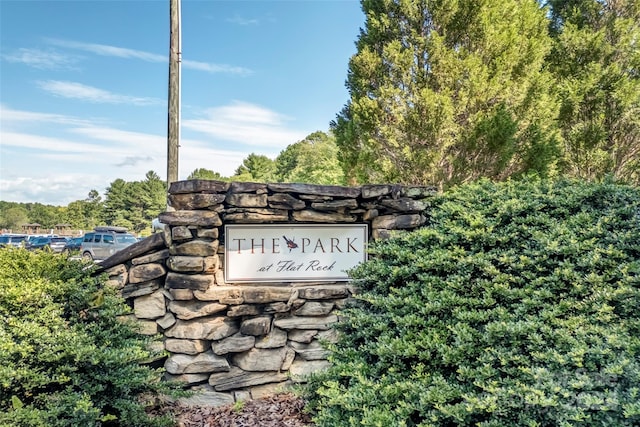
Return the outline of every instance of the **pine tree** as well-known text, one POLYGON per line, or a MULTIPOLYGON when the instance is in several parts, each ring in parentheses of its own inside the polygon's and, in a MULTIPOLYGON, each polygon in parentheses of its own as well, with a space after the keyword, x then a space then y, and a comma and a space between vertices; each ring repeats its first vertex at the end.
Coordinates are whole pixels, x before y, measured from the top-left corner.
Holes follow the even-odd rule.
POLYGON ((640 183, 640 2, 636 0, 551 0, 551 31, 554 37, 555 45, 549 60, 558 82, 556 87, 561 104, 559 120, 565 145, 566 163, 565 168, 567 173, 580 178, 595 179, 608 175, 634 183, 640 183))
POLYGON ((125 226, 123 227, 131 228, 132 224, 126 219, 127 212, 130 208, 129 197, 129 190, 130 184, 121 178, 118 178, 112 182, 111 182, 105 193, 103 217, 105 225, 125 226))
POLYGON ((332 124, 344 168, 352 183, 393 181, 415 184, 437 184, 443 187, 484 176, 499 179, 530 171, 544 175, 553 173, 559 149, 554 123, 557 105, 550 93, 551 80, 544 68, 544 61, 551 47, 545 11, 535 0, 473 1, 467 0, 362 0, 362 8, 366 16, 366 24, 357 41, 357 53, 350 59, 347 83, 351 98, 332 124))
POLYGON ((167 207, 167 189, 166 182, 160 178, 156 172, 152 171, 148 171, 144 179, 141 183, 141 192, 139 199, 142 206, 143 216, 143 224, 145 224, 145 228, 151 223, 152 219, 157 217, 160 213, 165 211, 167 207))

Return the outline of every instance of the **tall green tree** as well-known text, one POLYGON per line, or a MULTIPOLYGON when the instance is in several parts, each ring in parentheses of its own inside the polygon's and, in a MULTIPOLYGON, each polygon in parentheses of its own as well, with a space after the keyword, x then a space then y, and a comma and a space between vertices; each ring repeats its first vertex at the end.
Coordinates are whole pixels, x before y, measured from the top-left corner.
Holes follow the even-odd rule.
POLYGON ((104 207, 102 198, 96 189, 92 189, 88 194, 84 201, 85 201, 85 213, 89 228, 93 228, 101 222, 103 214, 104 207))
POLYGON ((111 225, 132 228, 133 224, 129 219, 131 215, 131 200, 133 196, 129 183, 122 179, 118 178, 112 182, 105 192, 104 213, 103 219, 106 225, 111 225))
POLYGON ((28 212, 21 204, 9 202, 3 202, 0 206, 0 229, 10 230, 15 233, 19 233, 22 232, 22 225, 29 223, 28 212))
POLYGON ((351 183, 392 181, 417 184, 438 184, 443 187, 485 176, 498 179, 530 171, 544 175, 553 173, 559 148, 554 123, 557 107, 550 93, 551 78, 544 68, 545 59, 551 47, 545 10, 534 0, 475 1, 469 0, 362 0, 366 21, 357 41, 357 53, 350 59, 347 83, 351 98, 332 124, 344 169, 351 183))
POLYGON ((198 168, 191 172, 191 173, 187 178, 187 180, 196 179, 214 180, 223 181, 227 181, 230 179, 222 176, 220 173, 208 169, 202 168, 198 168))
POLYGON ((566 172, 576 177, 592 179, 608 175, 634 183, 640 183, 640 2, 633 0, 550 0, 551 12, 551 29, 555 42, 554 48, 549 60, 558 82, 557 91, 561 104, 559 120, 565 144, 566 172))
POLYGON ((309 135, 302 140, 290 145, 280 153, 276 159, 276 178, 278 182, 293 182, 317 184, 327 184, 339 185, 345 183, 344 173, 338 159, 338 148, 333 134, 318 131, 309 135))
POLYGON ((154 218, 156 218, 160 213, 165 211, 167 207, 167 186, 165 181, 161 179, 157 173, 153 171, 148 171, 144 178, 146 179, 141 182, 141 194, 139 199, 141 204, 143 215, 143 228, 148 228, 154 218))
POLYGON ((276 168, 274 160, 271 159, 264 155, 260 155, 253 153, 251 153, 244 159, 242 164, 237 168, 234 175, 230 178, 236 181, 259 182, 274 182, 276 179, 276 168))
POLYGON ((147 172, 143 181, 128 182, 121 179, 114 180, 107 189, 104 207, 104 220, 107 225, 123 226, 137 233, 151 227, 151 220, 166 209, 167 199, 167 190, 165 182, 153 171, 147 172))
POLYGON ((65 223, 71 224, 73 229, 80 229, 82 230, 91 229, 95 224, 90 225, 90 220, 85 218, 86 206, 86 202, 83 200, 76 200, 71 202, 64 208, 65 212, 65 223))
POLYGON ((65 221, 70 224, 76 229, 90 230, 102 223, 102 200, 99 194, 96 190, 91 190, 84 200, 77 200, 70 203, 66 208, 65 221))
POLYGON ((146 197, 145 193, 146 189, 145 189, 142 181, 135 181, 131 182, 128 182, 125 191, 125 199, 127 206, 123 213, 126 223, 121 224, 132 230, 138 232, 145 228, 152 223, 150 218, 147 223, 145 220, 145 212, 144 208, 145 204, 142 198, 146 197))

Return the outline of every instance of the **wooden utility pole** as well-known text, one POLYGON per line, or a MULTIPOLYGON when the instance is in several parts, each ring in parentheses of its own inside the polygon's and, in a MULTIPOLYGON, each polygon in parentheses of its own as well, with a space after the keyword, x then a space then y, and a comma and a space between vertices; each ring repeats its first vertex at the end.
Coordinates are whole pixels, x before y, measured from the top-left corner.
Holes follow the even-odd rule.
POLYGON ((178 181, 178 153, 180 142, 180 74, 181 52, 180 29, 180 0, 170 0, 170 36, 169 69, 168 104, 168 139, 167 162, 167 188, 173 182, 178 181))

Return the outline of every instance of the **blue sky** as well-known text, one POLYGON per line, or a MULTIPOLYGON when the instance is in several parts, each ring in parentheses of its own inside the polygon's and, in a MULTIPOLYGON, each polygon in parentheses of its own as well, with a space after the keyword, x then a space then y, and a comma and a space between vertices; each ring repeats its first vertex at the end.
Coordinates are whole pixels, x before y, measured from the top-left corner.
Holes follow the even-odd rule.
MULTIPOLYGON (((138 182, 150 169, 166 180, 169 25, 169 0, 86 0, 66 1, 0 0, 0 200, 64 205, 85 198, 93 188, 102 194, 115 178, 138 182)), ((365 19, 358 0, 264 1, 182 0, 181 141, 179 152, 179 179, 185 179, 196 168, 208 168, 229 177, 250 152, 275 157, 287 146, 318 130, 324 131, 349 98, 345 85, 349 58, 356 52, 355 43, 365 19)))

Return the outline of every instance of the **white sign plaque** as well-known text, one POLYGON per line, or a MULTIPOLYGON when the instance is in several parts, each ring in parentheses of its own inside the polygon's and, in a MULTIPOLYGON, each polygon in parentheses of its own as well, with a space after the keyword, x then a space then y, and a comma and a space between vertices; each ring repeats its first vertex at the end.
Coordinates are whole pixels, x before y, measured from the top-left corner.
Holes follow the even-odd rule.
POLYGON ((225 225, 225 262, 224 269, 226 282, 278 282, 301 281, 336 281, 349 280, 346 271, 366 260, 366 250, 368 238, 368 224, 333 224, 325 225, 303 224, 298 225, 286 224, 225 225))

